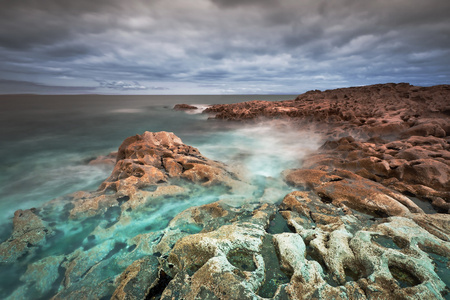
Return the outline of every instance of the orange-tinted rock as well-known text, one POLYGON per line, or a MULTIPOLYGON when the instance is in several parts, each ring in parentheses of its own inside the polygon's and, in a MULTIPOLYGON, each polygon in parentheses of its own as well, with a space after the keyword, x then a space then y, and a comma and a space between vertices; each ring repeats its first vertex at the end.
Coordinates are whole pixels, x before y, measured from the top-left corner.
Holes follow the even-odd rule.
POLYGON ((321 198, 323 202, 332 203, 337 206, 343 204, 361 212, 369 213, 380 216, 407 215, 411 213, 424 212, 408 198, 377 183, 366 179, 350 172, 337 170, 331 173, 318 170, 294 170, 285 173, 285 178, 290 184, 311 189, 321 198))
POLYGON ((441 162, 431 159, 419 159, 410 162, 396 169, 396 177, 408 183, 425 185, 437 190, 450 191, 450 166, 441 162))
POLYGON ((183 144, 181 140, 172 133, 164 132, 151 133, 146 131, 144 134, 127 138, 119 148, 115 166, 110 176, 102 183, 97 192, 91 193, 80 192, 73 195, 71 202, 74 206, 69 213, 70 218, 83 218, 95 216, 104 213, 111 207, 121 206, 121 210, 134 209, 145 204, 152 198, 178 195, 186 192, 183 180, 209 187, 217 185, 232 190, 236 188, 252 189, 250 185, 242 181, 228 168, 222 163, 210 160, 202 155, 196 148, 183 144))
POLYGON ((101 185, 100 190, 111 189, 124 195, 132 196, 137 189, 158 184, 166 183, 170 178, 184 178, 196 183, 200 183, 204 185, 220 184, 231 185, 235 179, 231 178, 232 173, 226 169, 225 165, 208 159, 200 154, 196 148, 183 144, 181 140, 172 133, 164 132, 151 133, 146 131, 143 135, 139 135, 127 138, 119 148, 116 165, 110 177, 101 185))
POLYGON ((284 173, 286 182, 294 186, 298 187, 309 188, 313 188, 321 185, 331 181, 338 181, 343 179, 335 175, 331 175, 327 172, 321 170, 313 169, 299 169, 297 170, 289 170, 284 173))
MULTIPOLYGON (((432 135, 443 138, 446 134, 446 130, 450 127, 449 122, 441 120, 446 116, 450 91, 449 85, 445 85, 422 88, 403 83, 399 84, 391 83, 323 91, 311 91, 298 96, 295 100, 277 101, 251 101, 240 103, 221 105, 213 105, 204 112, 207 113, 214 113, 216 119, 237 120, 246 120, 262 118, 290 118, 316 122, 322 124, 333 124, 341 128, 345 125, 354 129, 359 128, 361 136, 377 136, 395 137, 402 134, 406 137, 413 135, 432 135), (425 124, 420 124, 421 119, 425 119, 425 124)), ((335 126, 330 126, 329 132, 336 130, 335 126)))
POLYGON ((104 213, 108 208, 119 205, 115 195, 89 195, 88 197, 74 198, 73 203, 74 207, 69 214, 69 218, 73 219, 83 217, 89 217, 104 213))
POLYGON ((187 110, 198 109, 198 107, 192 105, 186 104, 176 104, 173 109, 176 110, 187 110))
POLYGON ((417 125, 407 130, 402 133, 402 137, 417 136, 427 136, 444 137, 446 136, 446 132, 442 128, 442 127, 437 124, 429 123, 425 123, 423 124, 417 125))

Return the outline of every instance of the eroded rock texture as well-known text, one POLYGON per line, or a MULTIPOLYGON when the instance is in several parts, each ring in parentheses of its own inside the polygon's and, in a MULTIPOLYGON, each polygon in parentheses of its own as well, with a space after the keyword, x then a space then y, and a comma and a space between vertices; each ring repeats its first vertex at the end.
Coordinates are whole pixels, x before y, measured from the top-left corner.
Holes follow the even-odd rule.
POLYGON ((448 86, 421 88, 403 84, 388 84, 323 92, 313 91, 299 96, 296 100, 281 102, 256 101, 238 104, 213 106, 207 109, 219 118, 234 120, 255 119, 260 117, 285 118, 300 126, 308 124, 327 138, 323 146, 304 160, 300 168, 285 170, 281 176, 286 183, 279 184, 280 180, 269 178, 260 186, 242 180, 231 167, 204 157, 196 148, 186 145, 171 132, 148 133, 127 138, 115 153, 94 161, 98 163, 109 163, 115 158, 114 170, 95 192, 79 192, 51 201, 39 209, 20 210, 15 213, 13 230, 9 239, 0 244, 0 275, 18 273, 20 278, 9 279, 5 275, 9 290, 0 293, 6 299, 259 299, 442 299, 449 297, 450 221, 449 209, 450 169, 448 86), (285 197, 277 198, 281 191, 285 197))
POLYGON ((297 186, 312 189, 335 203, 342 202, 355 206, 366 207, 373 213, 404 215, 410 212, 419 212, 418 208, 409 200, 400 194, 430 202, 436 211, 448 213, 450 206, 450 116, 450 86, 446 85, 423 88, 403 83, 401 84, 387 84, 323 91, 311 91, 299 96, 294 100, 273 102, 267 101, 253 101, 242 103, 210 106, 205 112, 214 113, 216 119, 237 120, 253 120, 283 118, 298 124, 301 128, 308 127, 328 137, 326 143, 315 153, 304 160, 303 170, 285 173, 287 181, 297 186), (390 190, 382 189, 381 184, 390 190))
POLYGON ((401 133, 408 136, 415 135, 425 136, 431 134, 441 137, 445 137, 449 124, 448 120, 441 117, 448 117, 450 109, 449 98, 450 87, 446 85, 430 87, 416 87, 406 83, 396 84, 391 83, 360 87, 355 87, 323 91, 310 91, 298 96, 295 100, 279 101, 252 101, 232 104, 212 105, 203 112, 208 113, 213 113, 217 119, 236 120, 248 120, 260 118, 284 118, 315 122, 322 125, 330 125, 330 134, 336 137, 340 134, 348 135, 349 130, 370 135, 377 135, 394 136, 401 133), (335 124, 340 128, 332 129, 335 124))
POLYGON ((29 209, 27 210, 19 210, 15 212, 13 222, 13 231, 10 238, 6 241, 0 244, 0 261, 5 262, 14 262, 24 254, 35 251, 37 246, 44 243, 46 237, 52 234, 52 230, 48 228, 38 215, 36 215, 36 209, 29 209))
POLYGON ((142 134, 127 138, 119 148, 114 169, 110 177, 103 182, 97 193, 80 193, 74 196, 74 206, 70 213, 70 218, 88 217, 104 213, 111 207, 120 206, 122 210, 133 209, 145 204, 147 200, 155 197, 174 196, 185 194, 189 192, 184 181, 186 181, 206 187, 221 186, 227 189, 244 189, 248 186, 239 179, 235 173, 223 164, 204 157, 196 148, 183 144, 181 140, 171 132, 160 132, 154 133, 146 132, 142 134))
POLYGON ((218 202, 189 209, 181 214, 189 225, 198 224, 198 211, 202 212, 203 218, 216 225, 179 239, 167 255, 161 256, 159 276, 163 284, 159 289, 151 289, 147 297, 160 297, 164 299, 380 299, 442 299, 447 292, 448 278, 442 275, 448 269, 449 248, 448 233, 449 215, 439 215, 414 214, 413 219, 404 217, 375 218, 348 208, 339 208, 330 203, 325 203, 312 192, 292 192, 286 196, 280 205, 252 203, 240 208, 233 208, 222 202, 218 202), (435 223, 435 232, 431 232, 426 228, 435 223))

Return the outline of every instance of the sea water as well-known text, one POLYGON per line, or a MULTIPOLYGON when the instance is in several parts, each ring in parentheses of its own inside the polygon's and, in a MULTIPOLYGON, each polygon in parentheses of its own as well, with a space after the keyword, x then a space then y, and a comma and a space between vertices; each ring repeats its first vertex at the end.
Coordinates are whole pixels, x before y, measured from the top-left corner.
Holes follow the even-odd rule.
MULTIPOLYGON (((198 110, 186 112, 173 110, 173 106, 178 103, 196 104, 202 107, 208 104, 239 102, 253 100, 281 100, 294 99, 294 95, 173 96, 111 96, 89 95, 66 96, 10 95, 0 97, 0 144, 0 236, 2 243, 11 234, 14 211, 35 207, 39 209, 51 200, 80 190, 93 191, 108 177, 112 170, 112 166, 87 164, 90 160, 116 150, 125 138, 148 131, 173 131, 184 143, 198 148, 204 156, 223 162, 237 170, 253 184, 261 186, 261 197, 268 181, 280 181, 283 169, 299 167, 303 156, 320 145, 321 137, 311 132, 301 130, 281 121, 247 124, 207 119, 211 117, 198 110)), ((40 259, 68 254, 80 247, 85 251, 115 242, 111 256, 127 255, 131 251, 124 248, 125 242, 135 235, 163 230, 174 216, 187 208, 216 201, 224 193, 220 189, 203 191, 193 184, 191 190, 197 196, 168 199, 157 201, 135 213, 129 213, 134 223, 125 227, 114 227, 120 212, 113 209, 100 218, 69 222, 60 219, 64 203, 53 211, 41 210, 40 215, 57 224, 56 234, 30 259, 26 258, 18 264, 1 267, 0 296, 21 297, 14 293, 20 292, 26 283, 20 280, 28 266, 40 259), (95 228, 107 229, 94 240, 89 237, 95 228)), ((282 197, 287 191, 283 195, 269 192, 269 197, 282 197)), ((194 234, 198 229, 187 228, 194 234)), ((109 272, 122 272, 121 268, 109 272)))
MULTIPOLYGON (((99 259, 92 271, 80 273, 84 284, 114 278, 126 268, 127 264, 146 255, 130 241, 133 237, 141 235, 159 240, 173 218, 185 209, 219 200, 224 193, 220 187, 204 189, 194 184, 185 187, 190 193, 170 198, 152 199, 150 204, 125 214, 133 221, 129 224, 117 222, 121 213, 119 207, 111 208, 101 216, 80 220, 67 220, 64 195, 80 190, 94 191, 112 171, 112 166, 88 165, 89 161, 99 156, 115 151, 126 137, 149 131, 172 131, 187 144, 198 148, 204 156, 222 162, 239 171, 250 182, 261 189, 252 196, 273 202, 280 201, 289 191, 289 187, 283 185, 280 193, 266 191, 276 188, 281 179, 281 172, 286 169, 300 167, 303 158, 307 153, 316 149, 322 144, 322 137, 314 132, 293 127, 291 123, 278 120, 247 124, 208 119, 209 115, 201 114, 201 110, 185 112, 171 109, 177 103, 200 104, 230 103, 252 100, 292 100, 295 96, 131 96, 59 96, 13 95, 0 97, 0 243, 9 237, 12 229, 12 217, 17 209, 37 208, 40 216, 49 223, 53 223, 54 234, 32 255, 20 258, 17 263, 0 265, 0 299, 48 299, 57 293, 65 275, 58 259, 69 255, 78 249, 99 259), (46 278, 43 273, 31 278, 28 272, 32 265, 48 259, 48 268, 55 264, 55 280, 45 292, 39 292, 39 287, 46 278), (56 198, 61 199, 46 206, 49 201, 56 198)), ((445 283, 449 282, 447 259, 431 252, 437 271, 445 283)), ((203 230, 200 225, 187 224, 177 229, 190 234, 203 230)), ((238 206, 240 191, 233 191, 236 195, 238 206)), ((110 296, 114 290, 108 290, 103 295, 110 296)), ((71 287, 75 291, 79 287, 75 282, 71 287)))
MULTIPOLYGON (((230 149, 225 149, 222 145, 229 145, 227 139, 232 138, 234 146, 242 148, 247 146, 239 141, 246 138, 246 131, 237 131, 238 135, 229 134, 232 130, 225 124, 212 124, 207 115, 186 113, 172 110, 173 106, 178 103, 202 104, 229 103, 256 99, 267 100, 280 100, 293 98, 294 96, 131 96, 101 96, 97 95, 61 96, 13 95, 0 97, 0 146, 0 224, 10 222, 15 210, 34 207, 59 196, 80 190, 95 190, 101 182, 109 175, 111 168, 102 166, 92 166, 85 163, 91 159, 115 151, 125 138, 146 131, 166 131, 173 132, 182 139, 184 143, 198 147, 203 154, 221 161, 221 154, 230 153, 230 149)), ((248 145, 255 150, 254 145, 248 145)))

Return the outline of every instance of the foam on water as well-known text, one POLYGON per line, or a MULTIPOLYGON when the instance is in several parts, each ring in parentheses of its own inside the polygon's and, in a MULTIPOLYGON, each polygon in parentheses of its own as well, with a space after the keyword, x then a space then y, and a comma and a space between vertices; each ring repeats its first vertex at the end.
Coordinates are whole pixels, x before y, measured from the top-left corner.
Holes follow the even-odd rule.
POLYGON ((300 167, 302 159, 309 153, 319 147, 322 139, 320 135, 315 134, 309 131, 303 131, 296 128, 295 130, 289 123, 282 121, 272 121, 257 124, 247 125, 242 125, 232 130, 214 133, 205 144, 199 145, 202 153, 207 157, 233 165, 246 171, 251 177, 260 175, 267 177, 279 177, 281 172, 286 169, 295 168, 300 167))
MULTIPOLYGON (((47 224, 51 224, 54 235, 46 239, 45 244, 34 248, 35 252, 22 257, 18 262, 0 266, 0 298, 50 298, 56 294, 65 274, 59 274, 46 294, 39 294, 33 285, 50 273, 38 274, 35 282, 25 279, 24 274, 31 265, 49 257, 57 259, 70 254, 77 253, 71 259, 88 252, 87 259, 98 256, 94 265, 83 265, 83 261, 78 262, 77 267, 87 269, 79 274, 100 282, 113 281, 130 263, 146 255, 151 255, 150 250, 168 231, 169 222, 178 214, 186 209, 220 200, 238 208, 246 201, 260 200, 275 203, 290 191, 283 183, 280 174, 285 169, 301 167, 302 159, 320 146, 322 137, 311 132, 293 128, 288 122, 274 121, 255 124, 238 124, 215 120, 206 120, 207 115, 198 114, 203 106, 191 114, 171 110, 169 104, 180 103, 198 103, 205 100, 191 97, 189 102, 178 98, 170 103, 153 103, 142 97, 139 101, 115 102, 82 102, 67 108, 60 103, 52 101, 45 107, 38 108, 36 116, 31 108, 24 118, 21 104, 17 106, 16 114, 0 112, 0 127, 11 129, 11 134, 0 136, 4 144, 0 150, 1 161, 0 186, 1 199, 0 204, 0 237, 2 241, 8 237, 12 227, 11 219, 15 210, 37 207, 37 213, 47 224), (234 191, 231 195, 227 189, 219 187, 205 188, 192 184, 183 186, 187 189, 186 195, 146 199, 145 204, 137 210, 122 211, 121 207, 111 207, 102 215, 80 220, 69 220, 68 215, 71 208, 70 198, 63 195, 80 190, 95 190, 101 182, 109 176, 112 167, 87 165, 89 159, 99 155, 104 155, 117 148, 126 137, 146 131, 172 131, 187 144, 197 147, 204 156, 223 162, 246 176, 257 189, 234 191)), ((264 296, 272 296, 278 284, 288 282, 281 274, 275 275, 260 292, 264 296)), ((176 229, 183 233, 195 233, 201 230, 201 226, 187 223, 176 229)), ((436 260, 443 277, 448 279, 447 260, 442 263, 436 260)), ((285 227, 278 228, 274 218, 273 233, 287 231, 285 227)), ((230 95, 229 102, 252 100, 230 95)), ((274 249, 262 249, 271 255, 276 260, 274 249)), ((75 282, 71 289, 81 288, 75 282)), ((82 284, 84 278, 76 278, 82 284)))
MULTIPOLYGON (((0 150, 0 155, 5 158, 1 163, 3 171, 0 175, 0 192, 3 196, 0 203, 0 224, 3 230, 0 234, 2 241, 8 237, 12 229, 11 220, 15 210, 36 207, 39 215, 47 224, 51 224, 54 234, 32 254, 27 255, 16 264, 5 266, 0 274, 0 297, 20 298, 28 283, 19 281, 28 266, 50 256, 57 257, 71 253, 77 250, 109 253, 103 259, 107 267, 98 267, 95 274, 100 279, 113 278, 122 272, 125 267, 122 260, 134 261, 146 253, 134 248, 130 239, 141 234, 154 234, 154 240, 148 243, 156 243, 167 227, 171 219, 187 208, 222 200, 237 207, 252 198, 263 198, 269 201, 279 201, 283 198, 277 189, 280 185, 280 174, 284 169, 299 167, 303 156, 320 145, 320 137, 307 132, 295 130, 286 123, 281 122, 247 125, 205 119, 209 116, 197 113, 205 108, 199 105, 200 109, 193 114, 174 111, 164 105, 142 102, 137 106, 117 105, 91 110, 88 105, 77 114, 64 113, 67 118, 53 116, 50 108, 47 115, 34 118, 30 112, 29 118, 36 130, 19 123, 12 123, 11 128, 16 133, 3 137, 7 145, 0 150), (126 137, 146 131, 172 131, 186 143, 195 146, 207 157, 224 162, 244 174, 257 189, 234 191, 231 195, 228 190, 220 187, 205 189, 196 185, 185 186, 188 191, 184 197, 167 197, 148 199, 144 206, 132 211, 121 211, 120 207, 109 208, 103 215, 82 220, 68 220, 67 216, 71 207, 70 198, 64 195, 80 190, 94 191, 111 172, 112 166, 87 165, 87 161, 99 155, 104 155, 117 148, 126 137), (14 284, 3 286, 4 276, 8 276, 14 284), (23 129, 30 130, 29 134, 24 134, 23 129), (51 204, 44 204, 56 198, 51 204)), ((201 230, 199 226, 188 225, 181 229, 192 234, 201 230)), ((50 293, 56 293, 58 285, 50 293)))
POLYGON ((78 155, 59 155, 59 159, 65 163, 60 164, 53 159, 51 154, 40 157, 36 157, 34 161, 27 160, 15 164, 9 167, 23 171, 21 172, 15 172, 13 181, 8 185, 0 185, 0 192, 2 195, 0 206, 0 225, 10 222, 14 214, 17 209, 27 209, 33 207, 38 207, 47 201, 62 195, 68 194, 80 190, 95 190, 102 181, 108 177, 112 169, 112 166, 102 165, 89 165, 84 163, 78 155))
POLYGON ((117 109, 109 111, 112 113, 123 113, 128 114, 141 113, 142 111, 143 110, 139 109, 123 108, 119 109, 117 109))
POLYGON ((186 110, 184 111, 188 114, 199 114, 203 113, 203 111, 211 105, 207 104, 195 104, 195 103, 191 105, 197 107, 197 109, 192 109, 186 110))

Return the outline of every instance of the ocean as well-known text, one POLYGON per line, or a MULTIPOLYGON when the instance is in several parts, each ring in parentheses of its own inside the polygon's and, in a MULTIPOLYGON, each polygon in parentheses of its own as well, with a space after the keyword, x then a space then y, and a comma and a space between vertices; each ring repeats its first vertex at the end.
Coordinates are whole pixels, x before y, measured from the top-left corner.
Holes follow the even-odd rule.
MULTIPOLYGON (((198 148, 204 156, 239 168, 255 184, 261 184, 261 196, 267 185, 267 179, 280 182, 283 169, 299 167, 303 156, 320 145, 321 137, 311 132, 291 129, 289 124, 281 121, 252 124, 241 124, 220 120, 211 120, 207 114, 172 110, 176 103, 203 104, 232 103, 253 100, 292 100, 296 95, 161 96, 51 95, 2 95, 0 99, 0 138, 1 142, 0 153, 0 237, 2 242, 11 235, 14 212, 19 209, 39 208, 49 201, 77 191, 95 191, 112 171, 112 166, 87 164, 90 160, 117 150, 124 138, 149 131, 167 131, 175 133, 184 143, 198 148)), ((4 298, 20 291, 22 283, 19 279, 30 264, 48 256, 67 255, 78 248, 87 249, 91 247, 87 238, 91 231, 105 221, 99 218, 81 222, 63 221, 55 210, 46 217, 56 225, 58 233, 32 258, 26 258, 19 263, 0 269, 0 297, 4 298)), ((221 191, 208 190, 182 202, 178 199, 165 199, 163 203, 155 203, 143 213, 135 215, 132 226, 114 233, 114 239, 125 241, 129 238, 145 232, 162 230, 175 215, 190 207, 216 201, 221 197, 221 191)), ((280 201, 289 192, 287 188, 276 200, 280 201)), ((97 244, 109 242, 107 237, 97 244)))

